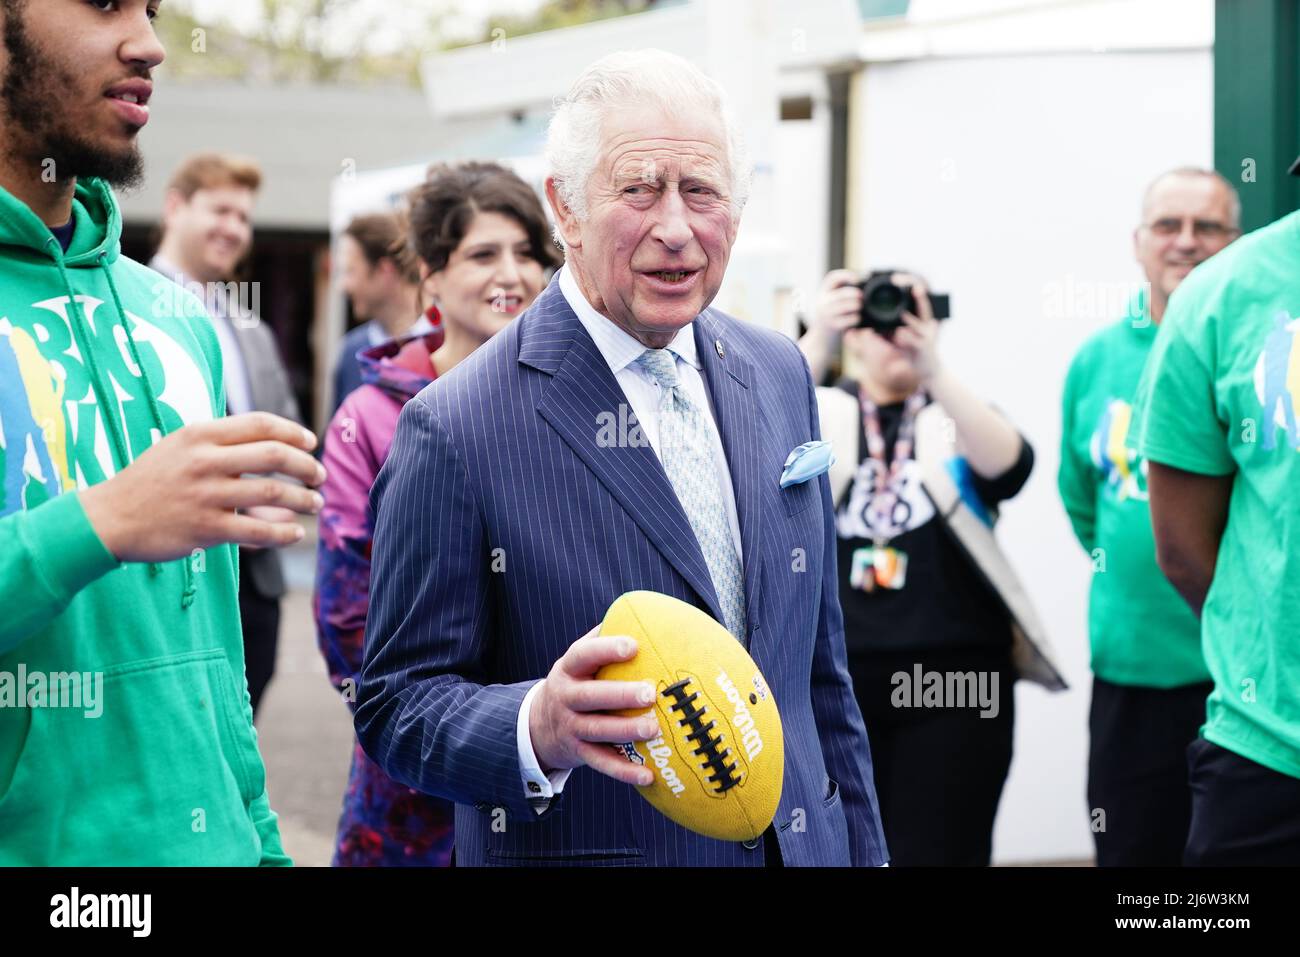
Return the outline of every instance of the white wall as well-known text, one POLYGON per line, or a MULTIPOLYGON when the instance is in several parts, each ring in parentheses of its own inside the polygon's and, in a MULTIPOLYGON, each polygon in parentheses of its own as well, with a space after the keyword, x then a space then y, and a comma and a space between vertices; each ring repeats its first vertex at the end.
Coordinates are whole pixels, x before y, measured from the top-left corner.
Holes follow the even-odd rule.
POLYGON ((1053 696, 1022 682, 1017 685, 1016 750, 995 833, 995 861, 1086 859, 1092 852, 1085 797, 1089 675, 1085 608, 1090 566, 1072 536, 1056 492, 1061 385, 1072 354, 1091 332, 1116 319, 1122 292, 1141 279, 1130 244, 1143 188, 1156 174, 1175 165, 1212 163, 1212 56, 1204 49, 1167 52, 933 59, 869 65, 858 79, 853 151, 858 205, 849 244, 859 266, 891 265, 920 270, 937 290, 952 292, 954 316, 944 334, 943 354, 954 371, 1009 413, 1035 447, 1038 462, 1027 488, 1006 508, 999 532, 1049 627, 1072 690, 1053 696), (1054 292, 1067 295, 1065 315, 1052 309, 1054 292))
MULTIPOLYGON (((778 298, 786 286, 791 290, 788 302, 779 301, 776 310, 777 327, 795 336, 794 311, 796 305, 806 312, 811 310, 813 295, 826 270, 829 238, 831 120, 829 98, 824 79, 819 76, 816 84, 809 84, 814 104, 812 119, 780 122, 775 130, 773 183, 774 187, 775 232, 784 245, 778 285, 778 298)), ((741 235, 747 226, 742 218, 741 235)))

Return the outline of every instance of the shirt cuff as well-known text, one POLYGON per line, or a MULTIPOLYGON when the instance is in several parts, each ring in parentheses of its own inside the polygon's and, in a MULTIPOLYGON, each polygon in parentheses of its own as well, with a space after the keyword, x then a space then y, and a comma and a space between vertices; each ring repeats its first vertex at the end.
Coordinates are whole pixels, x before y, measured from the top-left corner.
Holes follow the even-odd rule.
POLYGON ((529 729, 529 719, 532 701, 544 683, 539 681, 527 691, 520 708, 517 723, 517 750, 525 797, 538 815, 545 812, 556 795, 560 794, 573 769, 558 770, 546 775, 541 770, 532 745, 529 729))

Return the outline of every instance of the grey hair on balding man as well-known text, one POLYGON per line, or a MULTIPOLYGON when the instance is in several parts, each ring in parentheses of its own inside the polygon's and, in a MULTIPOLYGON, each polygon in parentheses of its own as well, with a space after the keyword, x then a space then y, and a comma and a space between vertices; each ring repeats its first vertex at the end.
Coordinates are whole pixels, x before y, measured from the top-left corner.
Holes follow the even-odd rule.
POLYGON ((1199 177, 1214 180, 1225 190, 1229 200, 1229 226, 1234 229, 1239 229, 1241 220, 1241 202, 1239 194, 1232 182, 1215 170, 1192 166, 1182 166, 1164 172, 1151 181, 1143 193, 1142 204, 1142 215, 1145 220, 1148 204, 1156 186, 1171 177, 1199 177))
POLYGON ((560 199, 582 221, 587 215, 587 185, 600 160, 602 122, 610 111, 632 103, 662 108, 667 113, 703 110, 720 116, 725 132, 733 215, 739 216, 749 195, 750 168, 743 140, 721 87, 686 59, 659 49, 613 52, 588 66, 565 95, 557 99, 548 129, 546 157, 560 199))

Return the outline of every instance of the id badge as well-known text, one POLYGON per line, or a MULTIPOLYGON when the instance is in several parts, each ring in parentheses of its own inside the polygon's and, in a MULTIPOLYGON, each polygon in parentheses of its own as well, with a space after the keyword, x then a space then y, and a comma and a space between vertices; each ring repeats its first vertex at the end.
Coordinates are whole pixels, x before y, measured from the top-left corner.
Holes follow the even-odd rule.
POLYGON ((875 549, 870 546, 855 549, 852 555, 850 570, 850 584, 853 588, 869 592, 874 590, 875 585, 874 556, 875 549))
POLYGON ((905 552, 885 546, 878 546, 873 549, 872 564, 875 584, 883 588, 894 590, 901 589, 905 586, 908 557, 905 552))

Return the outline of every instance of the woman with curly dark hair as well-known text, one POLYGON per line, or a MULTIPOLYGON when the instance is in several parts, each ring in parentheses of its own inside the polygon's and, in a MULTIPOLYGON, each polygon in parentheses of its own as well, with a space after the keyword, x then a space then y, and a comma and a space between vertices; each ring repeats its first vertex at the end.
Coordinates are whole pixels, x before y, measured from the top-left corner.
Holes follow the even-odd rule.
MULTIPOLYGON (((531 187, 512 172, 492 162, 434 166, 409 198, 407 235, 398 255, 417 259, 423 287, 434 298, 436 331, 380 345, 361 354, 363 385, 343 400, 326 433, 323 460, 330 477, 324 485, 314 609, 320 646, 333 683, 350 708, 355 708, 368 605, 373 524, 367 507, 369 492, 390 449, 399 414, 406 400, 446 373, 523 312, 544 288, 548 272, 561 264, 540 200, 531 187)), ((392 780, 356 746, 354 751, 333 864, 337 866, 446 866, 452 858, 453 805, 392 780)))

